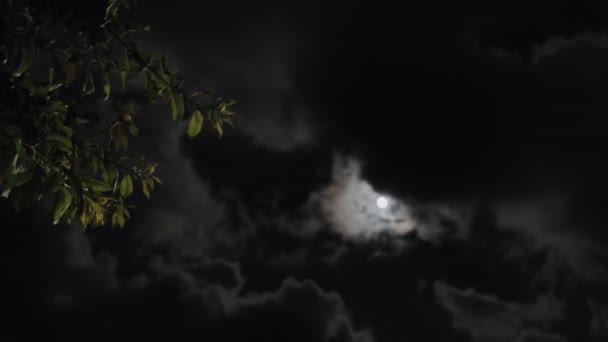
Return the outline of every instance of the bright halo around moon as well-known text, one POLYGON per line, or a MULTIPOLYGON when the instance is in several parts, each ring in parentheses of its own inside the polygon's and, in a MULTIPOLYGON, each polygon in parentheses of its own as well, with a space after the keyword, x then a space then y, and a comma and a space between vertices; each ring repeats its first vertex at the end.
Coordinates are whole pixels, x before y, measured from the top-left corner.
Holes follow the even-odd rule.
POLYGON ((383 196, 379 196, 376 200, 376 204, 380 209, 384 209, 388 207, 388 200, 387 198, 383 196))
POLYGON ((412 207, 398 198, 394 198, 377 192, 370 183, 360 177, 360 164, 356 160, 339 157, 335 157, 332 183, 325 189, 318 194, 322 210, 327 218, 334 228, 346 236, 351 237, 371 236, 381 233, 391 233, 399 235, 404 235, 416 229, 418 222, 414 216, 412 207))

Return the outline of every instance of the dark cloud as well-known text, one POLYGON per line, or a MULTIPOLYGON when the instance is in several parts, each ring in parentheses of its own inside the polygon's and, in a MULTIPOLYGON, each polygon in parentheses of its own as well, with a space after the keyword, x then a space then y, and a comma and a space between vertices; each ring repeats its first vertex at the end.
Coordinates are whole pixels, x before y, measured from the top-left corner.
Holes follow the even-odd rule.
MULTIPOLYGON (((324 341, 374 341, 371 331, 356 329, 340 294, 325 291, 312 281, 298 281, 292 278, 277 282, 265 291, 249 291, 239 265, 230 261, 195 255, 190 251, 175 249, 184 242, 165 239, 163 244, 139 241, 137 232, 120 231, 98 232, 91 235, 71 227, 58 227, 55 231, 37 233, 45 249, 36 250, 37 244, 32 244, 23 254, 36 253, 40 256, 28 262, 21 260, 19 267, 45 270, 44 274, 10 272, 8 298, 25 290, 19 282, 31 282, 40 298, 23 301, 13 297, 2 310, 24 315, 23 324, 37 324, 37 330, 14 327, 5 332, 9 337, 32 338, 43 335, 54 339, 75 340, 85 335, 93 340, 147 338, 207 338, 234 341, 253 338, 257 340, 324 341)), ((28 239, 36 241, 35 236, 29 235, 28 239)))
POLYGON ((276 293, 260 297, 246 298, 232 309, 233 315, 226 324, 221 335, 223 340, 229 336, 241 333, 234 329, 249 331, 247 337, 256 340, 283 340, 288 339, 292 341, 338 341, 371 342, 375 340, 369 331, 355 331, 353 325, 348 316, 341 298, 337 293, 325 293, 314 283, 309 281, 299 282, 292 279, 287 279, 276 293))
MULTIPOLYGON (((322 116, 330 124, 325 137, 329 143, 351 153, 359 154, 366 163, 365 172, 367 178, 382 190, 397 192, 401 195, 432 199, 477 196, 527 195, 557 187, 569 192, 579 192, 605 186, 602 175, 606 167, 599 155, 603 141, 598 129, 606 124, 602 113, 606 106, 588 97, 602 90, 602 85, 586 81, 590 78, 574 69, 571 63, 532 63, 528 56, 535 53, 537 47, 561 32, 551 16, 541 16, 540 8, 551 9, 556 17, 569 16, 568 8, 543 2, 535 5, 503 4, 508 10, 481 5, 469 11, 468 5, 445 5, 436 9, 446 30, 429 17, 434 8, 421 5, 403 6, 387 1, 384 5, 361 6, 360 17, 355 17, 338 37, 331 53, 317 65, 302 68, 298 79, 322 116), (550 25, 519 49, 483 38, 501 31, 506 34, 515 25, 503 19, 515 14, 520 7, 526 11, 526 17, 516 22, 544 27, 527 16, 537 12, 539 22, 550 25), (580 82, 596 91, 579 87, 580 82), (519 52, 525 47, 527 54, 519 52)), ((586 61, 576 63, 593 71, 599 63, 588 59, 599 54, 577 49, 576 57, 586 61)), ((579 29, 588 30, 594 24, 578 22, 579 29)), ((606 79, 598 74, 594 74, 597 80, 606 79)))
POLYGON ((434 288, 441 306, 453 315, 454 319, 453 324, 455 328, 469 332, 474 341, 496 342, 501 341, 527 341, 531 340, 554 341, 565 341, 565 338, 553 333, 552 327, 563 315, 560 303, 550 295, 541 296, 533 303, 524 304, 505 302, 493 296, 481 294, 471 289, 463 291, 441 282, 435 282, 434 288))

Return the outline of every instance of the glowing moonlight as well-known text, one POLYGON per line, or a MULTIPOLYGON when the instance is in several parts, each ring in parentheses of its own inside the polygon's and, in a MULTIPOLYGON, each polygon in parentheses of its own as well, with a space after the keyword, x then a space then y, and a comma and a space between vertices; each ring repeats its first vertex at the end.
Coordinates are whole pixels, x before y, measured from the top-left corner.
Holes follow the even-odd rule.
POLYGON ((377 206, 381 209, 383 209, 387 208, 388 204, 388 202, 387 198, 383 196, 379 196, 376 201, 377 206))
POLYGON ((315 195, 320 200, 322 209, 332 226, 340 232, 349 237, 368 237, 383 232, 387 232, 400 235, 408 233, 416 229, 417 221, 413 214, 413 208, 407 203, 397 198, 393 198, 376 192, 370 184, 360 177, 360 164, 357 160, 338 156, 334 160, 333 181, 328 187, 315 195))

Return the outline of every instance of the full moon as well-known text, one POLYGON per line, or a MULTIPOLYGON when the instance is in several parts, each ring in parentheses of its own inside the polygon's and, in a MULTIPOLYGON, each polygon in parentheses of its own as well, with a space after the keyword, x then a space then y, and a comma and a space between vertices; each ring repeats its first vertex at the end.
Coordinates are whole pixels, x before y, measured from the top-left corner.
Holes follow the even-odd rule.
POLYGON ((312 195, 320 200, 322 210, 332 227, 349 238, 368 238, 380 233, 387 232, 392 234, 403 235, 415 230, 418 222, 414 215, 414 209, 411 204, 394 197, 390 197, 386 194, 375 191, 372 185, 365 180, 361 178, 361 163, 353 158, 335 156, 332 175, 333 181, 328 187, 312 195))
POLYGON ((388 202, 387 198, 383 196, 379 196, 376 201, 377 206, 382 209, 386 208, 388 206, 388 202))

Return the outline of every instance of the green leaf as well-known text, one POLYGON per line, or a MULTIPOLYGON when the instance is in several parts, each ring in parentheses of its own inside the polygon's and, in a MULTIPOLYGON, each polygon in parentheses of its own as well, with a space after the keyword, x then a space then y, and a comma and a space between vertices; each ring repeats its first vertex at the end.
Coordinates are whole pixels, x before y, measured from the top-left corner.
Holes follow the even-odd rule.
POLYGON ((90 217, 88 214, 88 212, 86 206, 83 205, 82 212, 81 211, 80 221, 84 228, 85 227, 86 227, 90 221, 90 217))
POLYGON ((58 128, 60 132, 64 134, 66 136, 71 138, 73 136, 74 132, 74 131, 71 127, 63 125, 58 128))
POLYGON ((219 118, 217 118, 210 110, 209 115, 210 119, 211 118, 210 122, 213 129, 218 132, 219 136, 221 137, 223 133, 223 129, 222 124, 219 118))
POLYGON ((158 166, 158 163, 154 162, 146 165, 145 169, 148 174, 153 174, 158 166))
POLYGON ((20 127, 17 126, 12 124, 7 124, 9 125, 0 126, 0 128, 4 134, 10 137, 18 137, 22 135, 22 131, 20 127))
POLYGON ((85 112, 83 113, 78 113, 78 115, 76 118, 76 122, 79 126, 80 125, 88 123, 98 123, 100 122, 100 118, 98 114, 93 112, 85 112))
POLYGON ((101 180, 89 177, 86 178, 82 180, 85 187, 93 190, 97 192, 104 192, 111 191, 113 188, 109 183, 101 180))
POLYGON ((118 0, 110 0, 109 3, 108 7, 106 9, 106 14, 105 19, 107 20, 112 19, 116 16, 119 9, 120 3, 120 1, 118 0))
POLYGON ((127 72, 126 70, 122 70, 120 71, 121 85, 121 89, 124 91, 127 78, 127 72))
POLYGON ((52 145, 56 147, 60 150, 67 153, 71 153, 72 151, 73 146, 71 141, 70 138, 64 136, 59 134, 52 134, 47 137, 46 141, 52 143, 52 145))
POLYGON ((72 202, 72 193, 66 188, 64 187, 60 189, 57 195, 57 201, 55 207, 53 211, 53 224, 57 224, 72 202))
POLYGON ((39 196, 38 191, 40 183, 33 181, 14 187, 11 191, 9 196, 9 200, 13 203, 14 207, 18 210, 29 207, 37 200, 39 196))
POLYGON ((91 72, 87 71, 85 82, 83 85, 82 91, 85 95, 89 95, 95 92, 95 86, 93 76, 91 72))
POLYGON ((129 175, 125 175, 122 179, 120 183, 120 193, 123 197, 127 197, 133 193, 133 184, 132 177, 129 175))
POLYGON ((117 170, 113 166, 109 165, 103 170, 102 175, 102 177, 105 182, 109 184, 114 183, 114 182, 117 178, 118 174, 117 170))
POLYGON ((66 211, 64 215, 64 219, 69 223, 71 223, 72 220, 76 215, 78 211, 78 206, 72 205, 66 211))
POLYGON ((116 151, 127 151, 128 147, 128 138, 122 130, 120 126, 120 123, 116 122, 110 129, 110 134, 113 141, 114 147, 116 151))
POLYGON ((150 187, 147 180, 142 180, 142 190, 146 198, 149 199, 150 197, 150 187))
POLYGON ((183 120, 184 112, 185 108, 184 107, 184 98, 182 94, 178 93, 176 94, 172 94, 170 97, 171 106, 172 110, 172 117, 174 121, 179 121, 183 120))
POLYGON ((112 218, 112 224, 113 226, 117 226, 124 227, 125 223, 125 220, 124 211, 123 207, 118 207, 116 211, 116 212, 113 213, 112 218))
POLYGON ((105 96, 104 100, 106 100, 110 97, 111 89, 111 85, 109 77, 106 74, 104 77, 104 82, 103 89, 105 96))
POLYGON ((75 63, 70 62, 63 64, 63 65, 65 76, 65 83, 71 83, 75 80, 76 72, 76 67, 75 63))
POLYGON ((56 193, 60 188, 61 184, 61 180, 59 176, 57 175, 52 175, 51 177, 47 179, 42 182, 39 188, 39 193, 40 191, 41 195, 46 196, 56 193))
POLYGON ((187 131, 188 131, 188 136, 193 137, 200 133, 201 129, 202 129, 203 121, 204 119, 202 114, 199 110, 195 110, 190 120, 187 131))
POLYGON ((0 49, 1 56, 0 59, 0 63, 3 64, 7 64, 9 60, 9 54, 7 49, 5 46, 1 46, 0 49))
POLYGON ((134 124, 130 123, 128 127, 129 131, 133 136, 137 136, 139 132, 139 130, 134 124))
POLYGON ((21 172, 15 173, 14 172, 12 179, 12 187, 16 187, 26 183, 30 181, 32 179, 33 175, 32 171, 31 169, 27 169, 21 172))
POLYGON ((52 67, 50 68, 49 69, 49 84, 52 85, 54 84, 55 69, 52 67))
POLYGON ((40 185, 37 181, 33 180, 30 182, 26 183, 16 186, 12 189, 8 198, 13 204, 16 210, 20 210, 24 208, 31 207, 34 203, 38 199, 40 195, 37 191, 40 189, 40 185))
POLYGON ((12 188, 14 187, 15 179, 16 179, 15 174, 15 168, 18 160, 18 154, 15 154, 15 156, 8 159, 12 159, 12 161, 7 160, 3 160, 3 162, 7 162, 3 165, 0 165, 0 184, 2 191, 2 197, 8 197, 12 188))
POLYGON ((87 214, 89 222, 93 222, 94 225, 103 224, 104 218, 106 211, 101 204, 89 197, 85 195, 83 197, 87 205, 90 210, 87 214))
POLYGON ((29 69, 32 63, 33 54, 32 50, 26 47, 21 50, 21 53, 19 65, 13 72, 13 76, 18 77, 19 77, 29 69))
POLYGON ((52 114, 66 114, 68 110, 68 107, 61 101, 53 101, 52 103, 39 107, 40 112, 44 112, 52 114))

